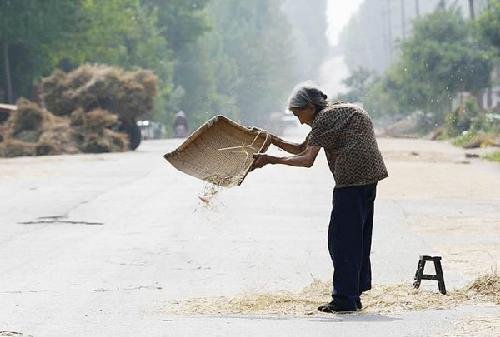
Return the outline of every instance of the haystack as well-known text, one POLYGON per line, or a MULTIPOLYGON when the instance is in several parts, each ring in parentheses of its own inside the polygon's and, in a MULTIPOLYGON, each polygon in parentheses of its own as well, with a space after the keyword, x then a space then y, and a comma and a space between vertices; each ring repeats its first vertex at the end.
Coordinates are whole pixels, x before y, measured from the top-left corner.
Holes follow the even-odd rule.
POLYGON ((80 108, 85 112, 89 112, 98 108, 105 110, 117 115, 120 120, 129 121, 134 120, 151 112, 153 108, 154 98, 157 92, 157 78, 151 71, 142 70, 127 72, 118 68, 101 65, 92 65, 86 64, 69 73, 58 71, 43 80, 43 99, 48 110, 59 116, 68 116, 80 108))
POLYGON ((78 151, 74 145, 72 131, 66 118, 56 117, 49 112, 41 108, 37 104, 21 98, 17 103, 18 110, 13 113, 0 131, 2 140, 0 144, 0 157, 7 157, 43 155, 54 155, 66 153, 77 153, 78 151))
POLYGON ((114 152, 127 150, 128 140, 125 134, 113 131, 109 128, 117 127, 118 117, 105 110, 98 109, 85 113, 81 109, 77 110, 69 117, 55 116, 48 111, 43 109, 36 104, 21 98, 17 103, 18 109, 0 129, 0 157, 30 156, 41 155, 52 155, 86 153, 114 152))
MULTIPOLYGON (((99 110, 106 111, 116 116, 120 124, 114 128, 128 135, 128 148, 134 150, 139 145, 141 138, 140 131, 136 123, 139 117, 146 117, 153 111, 154 97, 157 92, 157 78, 152 72, 145 70, 132 71, 128 72, 118 68, 101 65, 92 65, 86 64, 68 74, 58 70, 51 76, 43 80, 43 96, 45 104, 48 110, 59 116, 71 116, 72 124, 84 115, 99 110)), ((94 144, 103 144, 108 142, 98 141, 92 137, 94 144)), ((120 140, 113 135, 119 144, 124 138, 120 140)), ((100 117, 104 117, 101 113, 100 117)))
POLYGON ((135 149, 139 144, 141 135, 135 120, 140 116, 144 116, 152 111, 158 78, 152 72, 144 70, 128 72, 118 68, 100 65, 84 65, 69 74, 58 70, 43 80, 43 98, 47 111, 36 104, 23 99, 18 101, 18 109, 0 129, 0 156, 73 154, 81 152, 90 153, 125 151, 129 149, 135 149))
POLYGON ((17 140, 9 138, 3 140, 0 144, 0 157, 5 157, 28 156, 32 156, 36 155, 36 151, 37 145, 36 143, 31 143, 17 140))
POLYGON ((75 132, 77 141, 77 145, 81 152, 89 153, 116 152, 126 151, 128 147, 128 137, 123 133, 112 131, 111 128, 116 128, 118 124, 118 116, 100 108, 98 108, 89 112, 85 113, 82 109, 78 109, 73 112, 70 117, 70 122, 75 132))

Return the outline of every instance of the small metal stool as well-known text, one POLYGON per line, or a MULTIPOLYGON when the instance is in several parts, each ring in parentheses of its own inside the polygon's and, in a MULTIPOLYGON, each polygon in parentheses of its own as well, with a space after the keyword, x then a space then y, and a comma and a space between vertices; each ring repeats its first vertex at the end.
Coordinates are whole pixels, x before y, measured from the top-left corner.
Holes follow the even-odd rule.
POLYGON ((438 280, 438 288, 440 292, 444 295, 446 294, 446 290, 444 280, 442 267, 441 262, 441 256, 435 256, 421 255, 419 259, 416 273, 414 279, 415 280, 413 284, 414 288, 419 288, 421 280, 438 280), (424 268, 426 261, 433 261, 436 273, 435 275, 428 275, 424 274, 424 268))

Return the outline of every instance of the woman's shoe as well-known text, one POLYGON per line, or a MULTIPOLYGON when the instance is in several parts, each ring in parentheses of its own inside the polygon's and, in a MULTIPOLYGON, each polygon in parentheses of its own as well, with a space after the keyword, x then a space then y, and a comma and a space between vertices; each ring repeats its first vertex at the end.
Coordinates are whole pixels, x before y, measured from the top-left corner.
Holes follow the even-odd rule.
POLYGON ((345 313, 354 312, 358 310, 358 307, 356 303, 349 303, 351 302, 346 300, 340 299, 335 299, 330 302, 326 304, 322 305, 318 307, 318 311, 330 313, 345 313))

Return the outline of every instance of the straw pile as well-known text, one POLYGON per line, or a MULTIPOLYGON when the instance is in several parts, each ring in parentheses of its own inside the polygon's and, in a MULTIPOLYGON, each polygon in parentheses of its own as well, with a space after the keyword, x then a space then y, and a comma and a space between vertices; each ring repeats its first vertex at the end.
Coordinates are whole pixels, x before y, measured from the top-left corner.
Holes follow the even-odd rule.
MULTIPOLYGON (((281 292, 274 294, 247 294, 233 298, 223 297, 201 298, 172 302, 167 306, 166 311, 170 314, 229 315, 227 314, 250 315, 259 315, 263 314, 300 316, 322 314, 317 311, 318 306, 330 300, 331 283, 315 280, 308 286, 298 293, 286 292, 281 292)), ((482 302, 491 302, 500 305, 500 276, 495 274, 481 276, 463 289, 449 292, 446 296, 434 291, 430 291, 422 289, 415 289, 410 285, 376 286, 362 296, 363 312, 382 313, 390 313, 414 310, 445 309, 454 307, 465 302, 477 303, 482 302)))
POLYGON ((91 65, 87 64, 80 67, 74 71, 69 73, 57 71, 51 76, 43 80, 43 99, 48 110, 59 116, 78 117, 73 115, 94 114, 107 120, 110 114, 118 116, 116 122, 104 128, 108 129, 112 127, 128 135, 128 140, 119 139, 109 132, 105 132, 109 137, 105 139, 93 132, 84 142, 91 145, 83 147, 85 152, 101 152, 114 151, 114 147, 120 149, 123 140, 127 143, 129 149, 133 150, 137 148, 141 139, 140 131, 136 123, 138 118, 147 116, 153 110, 154 98, 157 92, 157 78, 151 71, 142 70, 127 72, 118 68, 101 65, 91 65), (103 111, 108 112, 107 117, 103 111))
POLYGON ((71 118, 56 116, 48 111, 41 108, 36 104, 25 99, 21 99, 17 102, 18 110, 12 114, 7 122, 0 130, 0 157, 73 154, 84 152, 103 152, 126 151, 128 142, 126 135, 110 130, 110 128, 117 124, 117 116, 98 109, 85 114, 76 112, 71 118))
POLYGON ((466 138, 463 142, 462 147, 466 149, 470 149, 482 147, 495 146, 500 146, 500 138, 497 136, 493 134, 483 133, 479 133, 466 138))
POLYGON ((26 156, 71 153, 78 152, 72 143, 72 136, 68 121, 62 118, 57 117, 42 109, 36 104, 24 99, 20 99, 17 104, 19 109, 13 113, 0 131, 2 141, 0 143, 0 156, 5 157, 26 156))
POLYGON ((84 65, 69 74, 58 70, 51 76, 43 80, 43 97, 47 110, 41 108, 36 104, 23 99, 19 100, 17 112, 12 113, 9 119, 0 129, 0 157, 10 157, 28 155, 57 155, 61 154, 115 152, 136 148, 140 141, 140 133, 136 124, 136 119, 151 112, 153 108, 153 100, 156 93, 157 79, 152 72, 143 70, 128 72, 108 66, 84 65), (127 134, 132 135, 130 140, 127 134))
POLYGON ((118 125, 118 117, 115 115, 103 109, 98 108, 86 113, 81 109, 75 110, 70 116, 70 124, 75 131, 76 135, 77 145, 81 152, 90 153, 115 152, 125 151, 128 146, 128 140, 126 135, 121 133, 110 130, 118 125))
POLYGON ((152 72, 144 70, 126 72, 118 68, 101 65, 91 65, 87 64, 80 67, 73 72, 65 73, 61 71, 57 71, 51 76, 43 80, 43 99, 48 110, 59 116, 69 116, 80 108, 84 112, 89 112, 99 108, 117 115, 120 120, 127 121, 134 121, 139 117, 149 113, 153 110, 154 97, 157 92, 156 86, 157 78, 152 72))

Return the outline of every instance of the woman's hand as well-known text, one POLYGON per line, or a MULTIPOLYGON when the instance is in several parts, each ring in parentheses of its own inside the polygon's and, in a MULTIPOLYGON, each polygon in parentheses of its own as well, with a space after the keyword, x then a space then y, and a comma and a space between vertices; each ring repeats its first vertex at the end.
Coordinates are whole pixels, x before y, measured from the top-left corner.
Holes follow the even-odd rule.
POLYGON ((280 145, 284 143, 284 141, 279 137, 263 129, 256 127, 252 127, 251 130, 257 132, 266 136, 269 137, 270 140, 273 145, 280 147, 280 145))
POLYGON ((266 165, 271 163, 273 157, 270 156, 262 153, 257 153, 253 155, 254 160, 250 170, 251 171, 255 170, 255 169, 264 167, 266 165))

